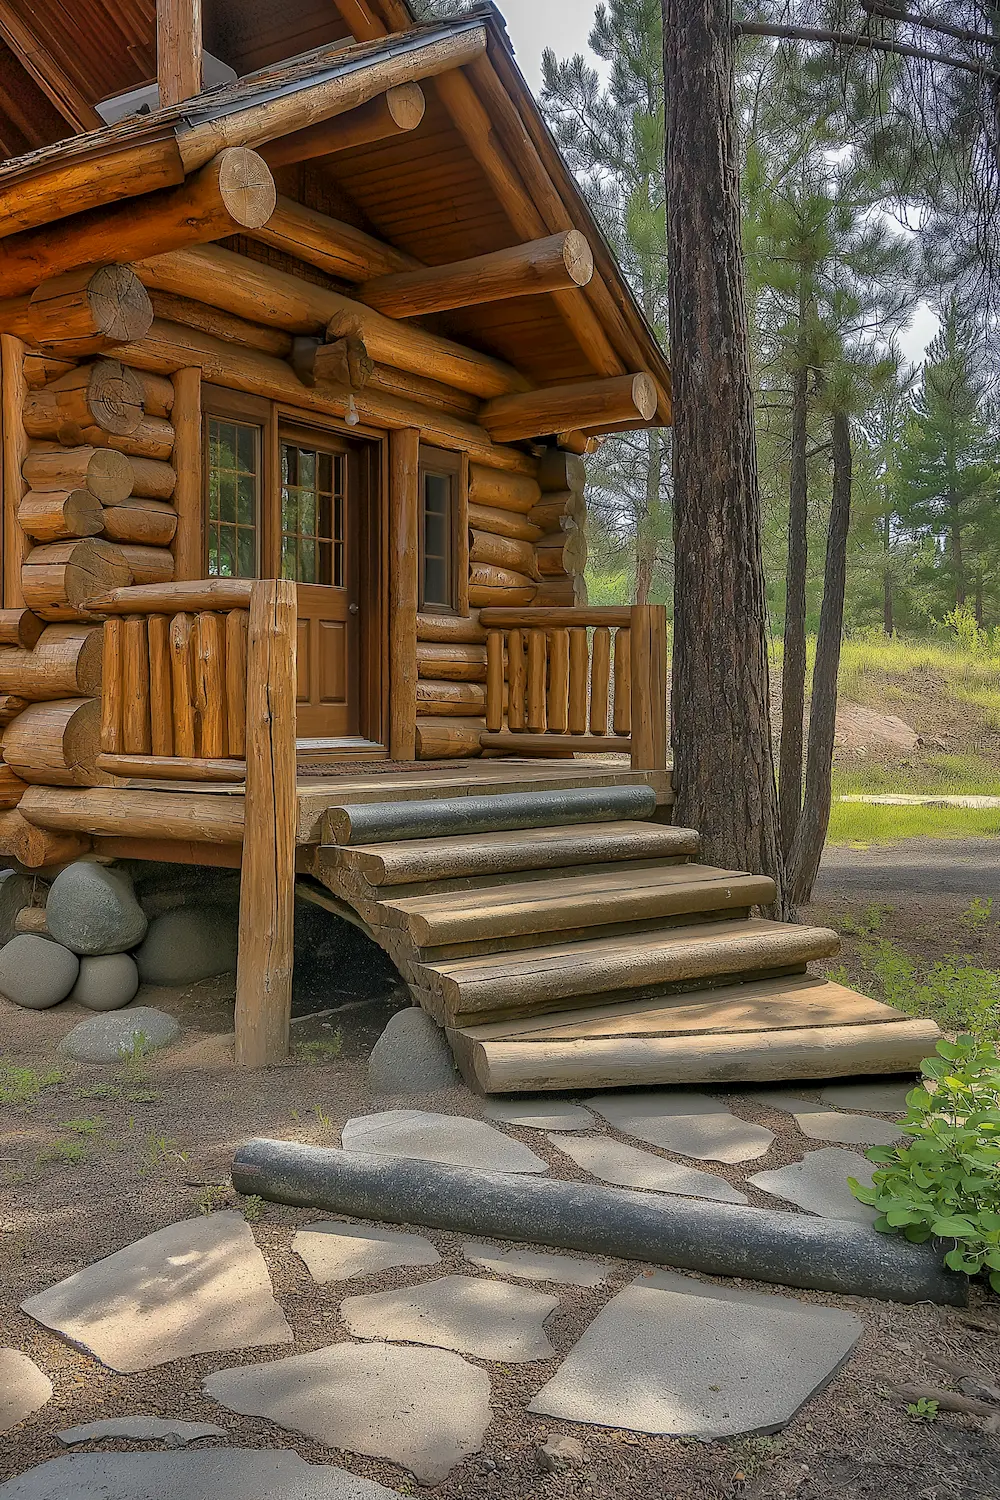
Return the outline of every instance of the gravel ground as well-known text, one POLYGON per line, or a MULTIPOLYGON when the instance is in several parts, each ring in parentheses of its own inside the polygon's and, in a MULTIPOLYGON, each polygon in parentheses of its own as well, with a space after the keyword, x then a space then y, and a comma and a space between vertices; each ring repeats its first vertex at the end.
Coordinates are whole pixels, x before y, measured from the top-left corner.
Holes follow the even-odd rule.
MULTIPOLYGON (((994 1379, 1000 1378, 1000 1338, 968 1328, 955 1311, 928 1306, 906 1307, 801 1291, 794 1296, 856 1311, 866 1326, 860 1344, 835 1380, 780 1435, 704 1445, 550 1421, 523 1410, 560 1361, 489 1367, 495 1415, 482 1451, 430 1491, 393 1465, 330 1450, 260 1421, 224 1413, 200 1393, 201 1382, 214 1368, 287 1356, 291 1347, 177 1361, 144 1374, 116 1376, 18 1311, 20 1300, 154 1230, 205 1208, 239 1204, 227 1183, 233 1150, 249 1136, 265 1134, 330 1145, 349 1116, 413 1102, 370 1098, 362 1058, 388 1012, 360 1007, 310 1023, 319 1038, 342 1027, 345 1047, 338 1060, 241 1074, 229 1066, 223 1026, 231 1013, 227 986, 216 982, 181 995, 160 991, 140 997, 176 1012, 188 1026, 184 1044, 126 1078, 102 1068, 75 1065, 31 1103, 4 1107, 0 1149, 0 1342, 26 1351, 54 1381, 54 1399, 0 1444, 0 1480, 57 1454, 56 1430, 85 1421, 136 1412, 222 1422, 242 1445, 291 1447, 313 1462, 334 1462, 409 1494, 432 1494, 444 1500, 527 1500, 567 1496, 611 1500, 723 1500, 738 1496, 831 1500, 981 1500, 1000 1496, 1000 1438, 986 1434, 979 1419, 941 1414, 933 1423, 914 1423, 885 1391, 897 1379, 948 1384, 925 1356, 936 1351, 994 1379), (582 1438, 588 1456, 584 1469, 551 1476, 540 1471, 534 1447, 550 1431, 582 1438), (87 1157, 76 1166, 44 1159, 59 1140, 81 1140, 87 1157), (96 1134, 78 1136, 67 1121, 100 1121, 96 1134)), ((338 1288, 317 1288, 289 1246, 294 1229, 317 1215, 267 1204, 253 1228, 301 1353, 348 1337, 337 1312, 338 1288)), ((32 1014, 0 1002, 0 1054, 42 1072, 56 1065, 55 1044, 81 1016, 68 1006, 32 1014)), ((609 1281, 593 1291, 553 1285, 561 1303, 546 1330, 561 1358, 611 1296, 646 1267, 612 1261, 609 1281)), ((781 1165, 823 1144, 805 1141, 790 1118, 734 1094, 727 1100, 739 1115, 764 1123, 777 1134, 769 1154, 746 1166, 747 1173, 781 1165)), ((399 1270, 350 1281, 349 1294, 381 1290, 452 1272, 485 1276, 461 1257, 462 1237, 422 1230, 439 1247, 443 1261, 435 1268, 399 1270)), ((480 1118, 480 1101, 462 1088, 419 1101, 421 1106, 480 1118)), ((549 1147, 542 1132, 511 1129, 565 1178, 585 1175, 549 1147)), ((1000 1303, 976 1287, 973 1306, 1000 1325, 1000 1303)), ((695 1163, 744 1187, 741 1168, 695 1163)), ((766 1196, 745 1188, 752 1202, 775 1206, 766 1196)))
POLYGON ((887 892, 946 896, 951 895, 986 898, 1000 896, 1000 866, 998 840, 989 838, 951 840, 928 838, 902 839, 894 846, 878 846, 862 850, 844 846, 828 847, 824 853, 814 899, 820 902, 832 895, 861 892, 873 895, 887 892))

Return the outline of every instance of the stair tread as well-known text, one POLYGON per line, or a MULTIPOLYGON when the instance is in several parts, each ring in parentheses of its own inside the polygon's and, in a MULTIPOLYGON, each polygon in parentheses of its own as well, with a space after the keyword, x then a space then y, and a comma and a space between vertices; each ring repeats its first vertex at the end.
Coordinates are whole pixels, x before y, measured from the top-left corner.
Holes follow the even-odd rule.
POLYGON ((391 854, 462 852, 470 848, 488 851, 494 848, 501 850, 514 846, 544 843, 576 843, 582 838, 592 838, 610 842, 633 836, 643 836, 662 841, 666 847, 697 842, 698 836, 695 831, 670 824, 657 824, 635 820, 546 826, 534 828, 401 840, 388 844, 336 846, 344 856, 377 855, 381 858, 391 854))

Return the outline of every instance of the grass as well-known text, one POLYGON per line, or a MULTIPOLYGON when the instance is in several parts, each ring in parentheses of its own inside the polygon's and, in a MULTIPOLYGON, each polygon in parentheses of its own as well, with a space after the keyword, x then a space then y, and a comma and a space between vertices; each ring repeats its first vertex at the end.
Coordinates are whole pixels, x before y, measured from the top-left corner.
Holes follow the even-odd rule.
POLYGON ((45 1090, 62 1082, 65 1077, 60 1069, 51 1069, 43 1073, 38 1073, 29 1068, 18 1065, 8 1059, 0 1060, 0 1103, 11 1104, 20 1104, 31 1103, 45 1090))
MULTIPOLYGON (((859 988, 908 1015, 932 1019, 947 1033, 968 1032, 995 1045, 1000 1041, 1000 972, 979 967, 970 956, 954 956, 931 963, 922 963, 902 950, 894 941, 861 942, 858 953, 864 971, 859 988)), ((842 971, 829 975, 850 984, 842 971)))
POLYGON ((833 845, 848 845, 862 848, 877 844, 890 844, 906 839, 921 837, 948 839, 980 838, 1000 834, 1000 808, 989 809, 919 806, 889 806, 833 801, 826 843, 833 845))
POLYGON ((886 793, 1000 796, 1000 769, 981 753, 937 753, 895 764, 872 762, 834 764, 834 798, 842 795, 864 793, 875 794, 886 793))

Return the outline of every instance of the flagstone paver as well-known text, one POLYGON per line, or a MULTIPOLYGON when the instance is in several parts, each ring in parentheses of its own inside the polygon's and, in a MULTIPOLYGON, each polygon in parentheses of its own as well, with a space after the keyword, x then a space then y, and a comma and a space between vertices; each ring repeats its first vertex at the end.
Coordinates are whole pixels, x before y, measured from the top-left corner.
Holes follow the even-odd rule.
POLYGON ((539 1173, 547 1171, 547 1164, 526 1146, 484 1121, 417 1110, 390 1110, 349 1120, 342 1129, 342 1146, 347 1151, 405 1157, 476 1169, 506 1172, 539 1173))
POLYGON ((408 1288, 346 1298, 341 1305, 341 1317, 348 1330, 357 1337, 427 1344, 484 1359, 515 1363, 550 1358, 555 1352, 542 1329, 545 1320, 558 1305, 558 1298, 529 1289, 483 1278, 453 1275, 408 1288))
POLYGON ((5 1433, 46 1404, 52 1394, 52 1385, 48 1378, 26 1354, 11 1348, 0 1348, 0 1434, 5 1433))
POLYGON ((491 1419, 489 1379, 486 1372, 449 1351, 378 1343, 362 1344, 345 1342, 306 1354, 288 1357, 275 1362, 221 1370, 204 1381, 205 1392, 232 1412, 263 1418, 329 1446, 398 1463, 425 1485, 439 1484, 458 1463, 479 1450, 491 1419))
POLYGON ((586 1104, 621 1132, 666 1150, 701 1160, 715 1160, 731 1164, 759 1158, 765 1154, 775 1138, 773 1132, 734 1116, 720 1099, 693 1092, 662 1090, 599 1095, 587 1100, 586 1104))
POLYGON ((821 1096, 822 1102, 839 1109, 866 1110, 878 1113, 901 1115, 907 1111, 906 1096, 920 1082, 916 1077, 910 1076, 902 1080, 874 1079, 869 1082, 857 1084, 835 1084, 822 1089, 821 1096))
POLYGON ((233 1212, 220 1212, 170 1225, 92 1265, 24 1302, 21 1308, 39 1322, 93 1353, 102 1363, 119 1372, 130 1373, 191 1355, 293 1342, 292 1331, 274 1298, 268 1268, 243 1217, 233 1212))
POLYGON ((56 1433, 57 1439, 63 1446, 70 1447, 89 1441, 108 1439, 119 1439, 137 1441, 160 1441, 173 1438, 173 1446, 181 1446, 206 1437, 228 1438, 228 1430, 215 1424, 137 1415, 118 1417, 95 1421, 56 1433))
POLYGON ((304 1261, 314 1281, 320 1284, 341 1281, 398 1267, 433 1266, 442 1259, 432 1243, 421 1235, 330 1221, 320 1221, 297 1231, 292 1240, 292 1248, 304 1261))
POLYGON ((613 1185, 664 1192, 685 1196, 742 1204, 748 1203, 746 1195, 718 1176, 678 1163, 604 1136, 549 1136, 550 1143, 599 1180, 613 1185))
POLYGON ((292 1451, 227 1449, 184 1452, 126 1453, 99 1453, 63 1456, 53 1459, 0 1486, 0 1500, 113 1500, 244 1500, 266 1496, 270 1500, 400 1500, 400 1493, 333 1466, 312 1465, 292 1451))
POLYGON ((594 1126, 594 1116, 581 1105, 570 1102, 530 1099, 494 1100, 484 1103, 483 1112, 486 1117, 499 1123, 549 1131, 564 1131, 585 1130, 594 1126))
POLYGON ((590 1288, 600 1285, 607 1279, 608 1267, 592 1261, 579 1260, 570 1256, 531 1250, 504 1249, 493 1245, 475 1242, 466 1244, 463 1248, 464 1257, 472 1263, 502 1275, 590 1288))
POLYGON ((866 1186, 871 1186, 874 1166, 855 1152, 835 1146, 808 1152, 802 1160, 775 1170, 758 1173, 748 1178, 748 1182, 769 1194, 795 1204, 820 1217, 872 1222, 876 1216, 875 1211, 855 1198, 847 1184, 848 1177, 853 1177, 866 1186))
POLYGON ((887 1145, 900 1138, 898 1127, 891 1122, 859 1114, 844 1114, 813 1101, 803 1100, 790 1091, 776 1089, 756 1092, 750 1096, 769 1107, 792 1115, 803 1134, 810 1139, 842 1144, 887 1145))
POLYGON ((560 1419, 645 1432, 710 1439, 779 1430, 806 1401, 830 1380, 853 1347, 864 1326, 853 1314, 784 1297, 707 1284, 672 1272, 655 1272, 639 1278, 606 1305, 556 1372, 530 1404, 527 1410, 560 1419))

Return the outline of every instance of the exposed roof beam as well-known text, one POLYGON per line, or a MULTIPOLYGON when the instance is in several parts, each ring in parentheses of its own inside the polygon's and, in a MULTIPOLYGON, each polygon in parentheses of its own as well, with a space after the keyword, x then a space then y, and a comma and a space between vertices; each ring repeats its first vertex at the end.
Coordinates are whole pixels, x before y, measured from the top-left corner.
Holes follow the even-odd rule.
POLYGON ((202 89, 203 45, 202 0, 156 0, 157 68, 160 107, 169 107, 199 94, 202 89))
POLYGON ((366 41, 375 39, 386 34, 386 28, 373 10, 367 0, 335 0, 336 6, 344 21, 349 26, 356 41, 366 41))
POLYGON ((330 155, 357 146, 391 138, 415 129, 423 119, 426 101, 419 84, 414 82, 391 88, 384 94, 352 111, 267 143, 261 147, 261 154, 272 168, 330 155))
POLYGON ((608 423, 631 422, 641 425, 653 417, 657 404, 657 393, 652 379, 644 372, 583 383, 552 386, 524 393, 506 395, 486 402, 480 410, 480 421, 495 442, 504 443, 608 423))
POLYGON ((37 35, 14 10, 8 0, 0 0, 0 34, 13 51, 23 66, 67 122, 79 133, 102 127, 103 123, 91 103, 62 69, 37 35))

